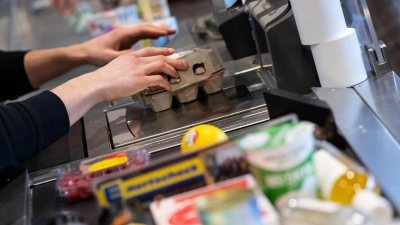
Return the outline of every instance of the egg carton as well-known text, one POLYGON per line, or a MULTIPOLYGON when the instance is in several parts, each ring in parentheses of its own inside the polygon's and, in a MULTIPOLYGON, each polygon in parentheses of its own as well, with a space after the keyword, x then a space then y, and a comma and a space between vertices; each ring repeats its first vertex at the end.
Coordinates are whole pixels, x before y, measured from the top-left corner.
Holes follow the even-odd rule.
POLYGON ((198 96, 198 88, 201 88, 207 95, 221 91, 223 86, 223 76, 225 68, 217 57, 212 49, 207 49, 193 48, 195 49, 174 54, 170 56, 172 58, 186 60, 189 64, 189 69, 186 71, 178 71, 179 79, 164 77, 171 85, 171 91, 166 91, 160 87, 150 87, 143 91, 133 96, 134 99, 142 104, 146 108, 150 108, 155 112, 163 111, 171 108, 173 97, 174 97, 181 103, 187 103, 196 100, 198 96))

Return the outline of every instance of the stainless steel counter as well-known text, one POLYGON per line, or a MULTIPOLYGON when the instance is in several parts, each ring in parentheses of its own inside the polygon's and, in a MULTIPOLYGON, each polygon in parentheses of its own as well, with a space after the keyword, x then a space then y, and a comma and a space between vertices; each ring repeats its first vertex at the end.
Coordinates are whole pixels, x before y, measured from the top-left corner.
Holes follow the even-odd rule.
MULTIPOLYGON (((84 117, 80 126, 73 128, 78 132, 84 130, 84 140, 87 145, 79 148, 84 148, 84 152, 77 157, 73 156, 73 164, 77 164, 85 157, 93 157, 119 150, 145 147, 149 151, 161 155, 169 151, 176 151, 184 130, 187 126, 206 121, 213 123, 220 124, 224 130, 232 133, 239 133, 256 124, 261 124, 268 120, 267 110, 261 95, 262 91, 269 87, 260 79, 260 74, 270 74, 270 69, 257 67, 257 57, 252 56, 235 61, 231 60, 224 47, 224 43, 220 41, 201 43, 195 38, 181 35, 178 45, 172 46, 178 49, 183 49, 196 46, 215 49, 227 68, 225 76, 225 94, 244 84, 251 95, 227 100, 224 95, 222 104, 234 104, 234 110, 222 113, 218 112, 208 117, 198 114, 190 118, 187 123, 174 127, 176 124, 164 124, 165 121, 158 121, 156 114, 140 114, 151 118, 146 125, 152 127, 159 126, 166 135, 161 135, 157 130, 151 129, 144 131, 146 138, 136 139, 128 129, 128 121, 135 121, 142 120, 132 116, 129 110, 135 110, 137 105, 129 98, 110 103, 101 103, 90 110, 84 117), (118 133, 122 128, 127 136, 120 139, 111 135, 118 133), (111 127, 106 121, 107 117, 113 122, 111 127), (241 101, 248 105, 240 105, 241 101)), ((398 89, 399 79, 396 74, 390 73, 377 77, 373 77, 352 89, 326 89, 320 88, 314 89, 315 94, 321 99, 326 101, 333 110, 339 131, 347 138, 356 155, 377 178, 380 183, 385 194, 390 197, 396 208, 400 210, 400 199, 397 193, 400 188, 400 184, 397 180, 400 174, 400 145, 400 121, 397 117, 400 106, 400 93, 398 89)), ((14 6, 8 0, 0 0, 0 49, 37 49, 63 46, 81 42, 90 39, 89 33, 76 34, 67 24, 64 18, 51 9, 45 9, 34 14, 29 13, 30 1, 18 0, 14 6), (46 26, 41 25, 47 21, 52 21, 46 26)), ((37 91, 24 96, 19 99, 24 99, 41 91, 50 89, 80 74, 94 70, 96 67, 86 66, 72 71, 57 79, 44 85, 37 91)), ((43 169, 30 174, 34 185, 38 185, 55 179, 56 171, 62 165, 50 165, 43 169)), ((168 118, 179 120, 183 114, 173 114, 183 108, 175 107, 177 111, 160 114, 163 119, 168 118)), ((206 113, 211 111, 208 106, 204 107, 200 101, 184 106, 191 109, 204 108, 206 113)), ((182 33, 188 32, 189 20, 180 23, 182 33)), ((267 63, 271 61, 268 54, 263 56, 267 63)), ((46 189, 52 188, 53 183, 48 183, 46 189)), ((65 151, 58 145, 55 150, 65 151)), ((218 97, 209 101, 219 101, 218 97)), ((271 67, 270 62, 265 67, 271 67)), ((47 195, 42 193, 42 198, 47 195)), ((38 207, 38 202, 33 204, 38 207)), ((56 206, 56 200, 52 200, 56 206)))
MULTIPOLYGON (((400 145, 393 135, 381 121, 382 117, 378 117, 359 96, 356 91, 352 88, 330 89, 332 88, 314 88, 313 90, 319 99, 326 101, 333 112, 338 130, 346 139, 351 147, 350 154, 353 154, 376 178, 383 192, 391 201, 399 214, 400 210, 400 197, 398 193, 400 186, 400 180, 396 178, 400 177, 400 145)), ((392 122, 396 123, 397 119, 392 122)))
POLYGON ((400 107, 400 79, 396 73, 391 72, 379 76, 373 77, 362 83, 353 87, 356 91, 372 110, 380 119, 383 123, 397 140, 400 143, 400 121, 399 117, 400 107))
MULTIPOLYGON (((191 35, 190 30, 191 24, 196 18, 185 16, 188 20, 180 21, 178 38, 168 46, 179 51, 195 47, 212 48, 223 62, 226 68, 224 92, 207 98, 202 102, 198 101, 184 106, 185 109, 198 110, 197 105, 204 111, 203 114, 190 113, 182 125, 164 129, 165 135, 159 135, 158 129, 142 130, 148 136, 135 139, 134 143, 127 140, 119 145, 116 140, 110 141, 108 133, 110 129, 114 131, 119 127, 107 126, 106 115, 110 119, 117 109, 126 105, 132 112, 132 104, 135 105, 131 98, 109 103, 101 103, 93 108, 77 123, 71 128, 71 132, 36 157, 30 160, 27 164, 35 185, 54 179, 54 170, 68 162, 79 163, 84 157, 93 157, 121 149, 145 147, 151 152, 174 148, 180 144, 180 136, 186 127, 206 121, 224 127, 224 131, 232 131, 268 120, 268 114, 261 93, 265 86, 260 78, 261 73, 271 75, 271 71, 267 69, 261 69, 258 62, 258 57, 252 56, 233 61, 226 48, 223 40, 207 40, 191 35), (216 104, 229 105, 231 110, 227 112, 217 111, 208 106, 212 101, 216 104), (242 84, 250 95, 245 98, 239 96, 236 89, 242 84), (63 145, 67 149, 61 149, 63 145), (204 117, 204 113, 209 115, 204 117)), ((0 0, 0 35, 1 48, 10 50, 25 49, 42 49, 69 45, 82 42, 91 38, 89 32, 77 33, 70 27, 65 19, 51 8, 45 8, 33 13, 30 8, 34 0, 0 0)), ((38 90, 20 97, 16 101, 25 99, 42 91, 51 89, 81 74, 92 71, 97 68, 90 66, 83 66, 45 84, 38 90)), ((168 114, 167 118, 172 118, 168 111, 157 115, 152 113, 141 114, 148 118, 152 118, 147 125, 142 124, 141 128, 160 126, 161 119, 154 121, 153 119, 168 114)), ((205 5, 199 1, 195 1, 197 5, 204 5, 196 10, 196 16, 204 15, 212 12, 211 4, 205 5)), ((175 2, 171 4, 171 13, 180 13, 187 10, 183 5, 188 4, 175 2)), ((264 54, 263 61, 267 62, 266 68, 271 66, 271 60, 268 54, 264 54)), ((124 118, 128 116, 129 123, 132 129, 134 119, 131 113, 127 115, 123 113, 124 118)), ((182 109, 178 107, 175 111, 181 113, 182 109)), ((125 130, 127 135, 131 134, 130 130, 125 130)), ((126 120, 121 127, 127 126, 126 120)))

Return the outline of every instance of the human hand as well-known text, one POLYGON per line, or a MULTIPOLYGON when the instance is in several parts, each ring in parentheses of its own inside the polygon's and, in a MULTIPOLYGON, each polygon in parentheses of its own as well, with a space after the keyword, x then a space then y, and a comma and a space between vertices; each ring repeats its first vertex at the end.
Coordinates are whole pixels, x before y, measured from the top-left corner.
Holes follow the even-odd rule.
POLYGON ((79 0, 51 0, 51 6, 58 12, 63 15, 71 15, 75 14, 76 10, 79 0))
POLYGON ((133 44, 142 39, 156 39, 162 36, 174 34, 177 31, 165 27, 149 25, 140 25, 135 27, 129 28, 119 27, 107 33, 86 42, 79 45, 81 50, 83 51, 86 57, 86 61, 90 64, 97 66, 103 66, 111 61, 121 55, 130 52, 134 51, 130 49, 133 44))
POLYGON ((189 66, 188 62, 166 57, 174 52, 174 49, 164 48, 145 48, 138 51, 125 54, 118 57, 105 66, 93 72, 74 78, 51 90, 55 94, 63 101, 69 116, 70 125, 74 124, 80 118, 91 108, 95 105, 103 101, 115 101, 135 94, 150 86, 160 86, 168 90, 171 89, 170 84, 159 74, 167 74, 173 77, 177 78, 178 74, 176 70, 187 70, 189 66))
POLYGON ((90 78, 92 84, 97 84, 101 92, 101 101, 114 101, 129 96, 133 95, 151 86, 160 86, 168 90, 172 89, 169 83, 160 74, 165 74, 178 79, 178 72, 175 70, 186 70, 189 68, 189 64, 185 61, 165 57, 174 53, 174 50, 169 48, 145 48, 138 51, 121 55, 105 66, 88 75, 90 78))

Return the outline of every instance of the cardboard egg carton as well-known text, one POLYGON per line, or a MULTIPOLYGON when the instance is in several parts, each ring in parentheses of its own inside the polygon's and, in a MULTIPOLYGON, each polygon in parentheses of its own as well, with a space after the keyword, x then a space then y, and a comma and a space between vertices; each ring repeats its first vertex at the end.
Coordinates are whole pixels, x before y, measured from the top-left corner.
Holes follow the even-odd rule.
POLYGON ((153 112, 159 112, 171 108, 173 96, 181 103, 186 103, 197 99, 198 93, 198 88, 202 88, 206 94, 211 94, 222 90, 224 67, 215 54, 212 49, 202 49, 196 48, 192 50, 174 54, 169 57, 173 58, 185 60, 189 63, 189 69, 186 71, 178 71, 179 79, 165 77, 169 82, 171 86, 171 91, 166 91, 160 87, 150 87, 143 91, 133 96, 136 101, 140 102, 143 106, 152 108, 153 112))

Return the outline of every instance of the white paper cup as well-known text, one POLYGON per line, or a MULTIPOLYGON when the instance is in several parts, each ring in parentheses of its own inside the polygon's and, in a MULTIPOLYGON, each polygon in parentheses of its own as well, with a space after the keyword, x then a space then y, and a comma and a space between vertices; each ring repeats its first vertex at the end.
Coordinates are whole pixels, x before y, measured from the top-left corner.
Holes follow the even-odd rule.
POLYGON ((319 78, 322 87, 343 88, 353 86, 367 79, 367 74, 363 60, 356 32, 353 28, 348 28, 341 38, 338 39, 311 46, 312 52, 319 78))
POLYGON ((301 41, 303 45, 313 45, 328 41, 334 40, 341 36, 345 32, 347 28, 342 8, 339 0, 290 0, 301 41))

